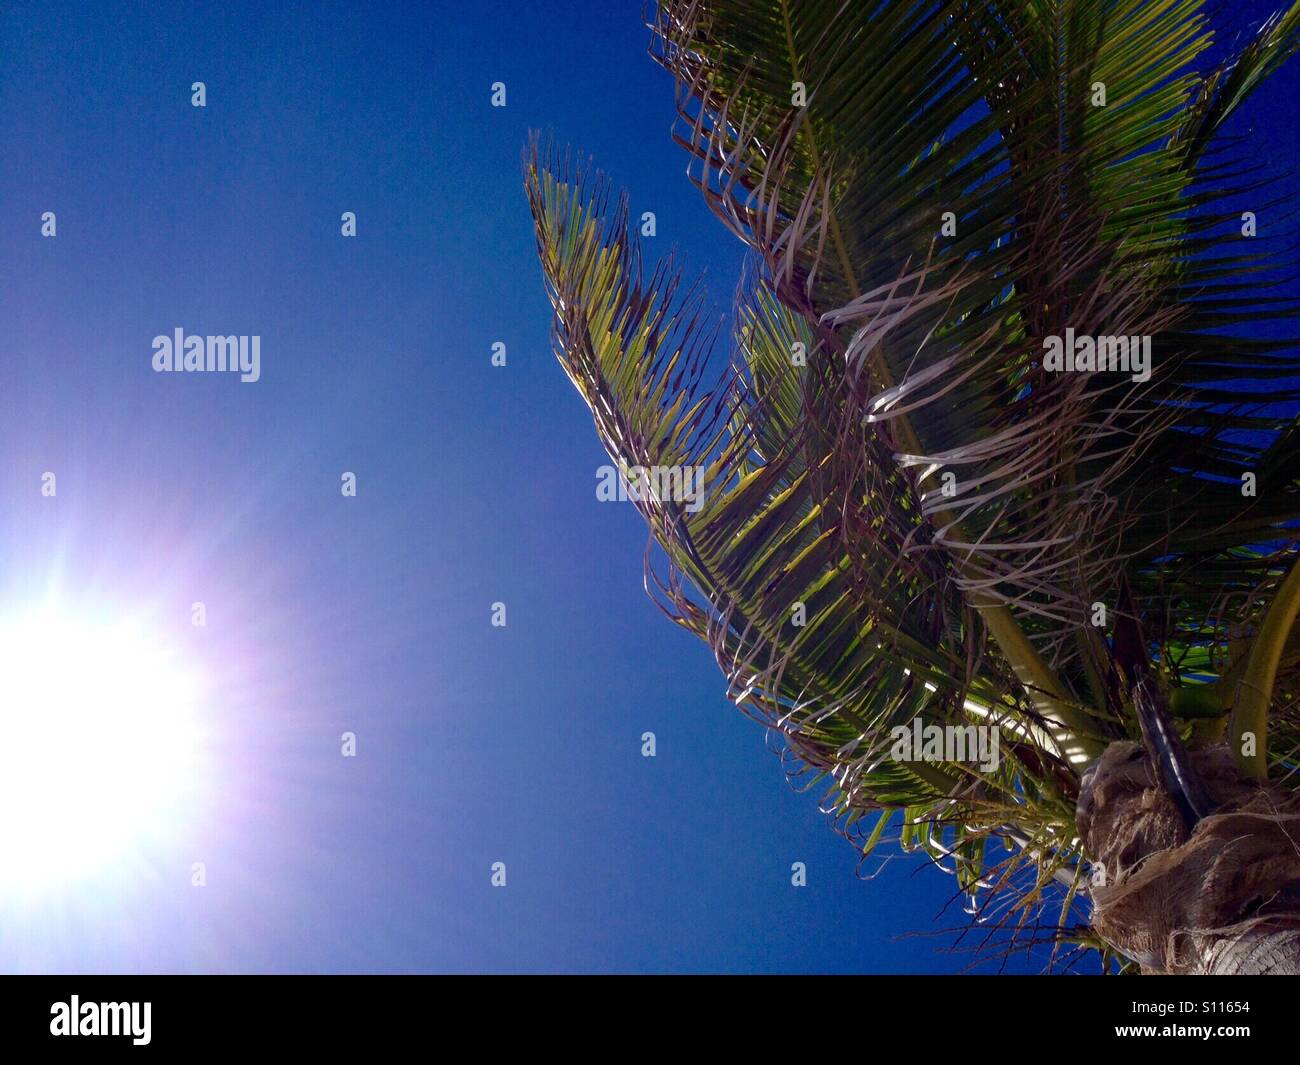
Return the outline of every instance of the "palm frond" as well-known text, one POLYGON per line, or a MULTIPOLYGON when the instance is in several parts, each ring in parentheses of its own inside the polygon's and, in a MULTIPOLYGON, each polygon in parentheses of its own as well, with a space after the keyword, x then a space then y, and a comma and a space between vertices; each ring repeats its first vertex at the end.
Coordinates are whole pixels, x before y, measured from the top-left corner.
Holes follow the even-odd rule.
POLYGON ((1080 769, 1110 742, 1157 731, 1168 749, 1223 737, 1234 690, 1267 671, 1276 774, 1300 768, 1300 633, 1264 617, 1293 568, 1300 524, 1300 356, 1283 331, 1300 310, 1296 301, 1260 298, 1259 284, 1296 264, 1285 237, 1244 235, 1233 199, 1247 194, 1274 210, 1267 175, 1217 138, 1229 116, 1300 46, 1300 0, 1217 67, 1199 69, 1214 40, 1201 0, 894 0, 662 0, 654 20, 651 53, 677 80, 675 140, 689 155, 688 173, 713 212, 753 253, 725 335, 705 318, 702 288, 684 284, 671 262, 648 268, 621 201, 591 169, 531 146, 525 179, 555 318, 555 353, 592 412, 600 439, 619 466, 701 469, 707 493, 691 505, 652 490, 637 502, 651 529, 646 586, 669 617, 710 643, 736 703, 781 737, 791 773, 827 790, 824 805, 870 854, 900 811, 899 844, 920 848, 957 875, 963 890, 1013 896, 1003 917, 1029 930, 1035 906, 1064 886, 1063 930, 1087 865, 1073 826, 1080 769), (998 768, 889 758, 891 730, 917 723, 995 723, 1007 744, 998 768), (1150 373, 1055 372, 1044 353, 1067 337, 1134 338, 1150 373), (716 382, 705 382, 724 338, 732 357, 716 382), (1262 665, 1250 655, 1262 626, 1275 653, 1262 665), (1115 649, 1117 617, 1133 634, 1123 663, 1115 649), (1169 701, 1180 714, 1181 737, 1155 711, 1169 701), (1008 860, 986 856, 994 839, 1014 840, 1008 860))

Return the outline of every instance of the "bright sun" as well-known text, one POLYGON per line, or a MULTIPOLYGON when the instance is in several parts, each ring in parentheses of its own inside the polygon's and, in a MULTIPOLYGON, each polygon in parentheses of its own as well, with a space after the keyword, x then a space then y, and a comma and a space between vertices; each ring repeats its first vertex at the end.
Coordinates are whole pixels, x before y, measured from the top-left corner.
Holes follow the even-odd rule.
POLYGON ((0 620, 0 823, 6 828, 0 847, 0 894, 48 894, 76 882, 119 876, 151 861, 153 847, 182 824, 189 810, 201 740, 197 719, 198 684, 195 675, 166 649, 167 643, 123 620, 94 619, 64 611, 41 610, 0 620))

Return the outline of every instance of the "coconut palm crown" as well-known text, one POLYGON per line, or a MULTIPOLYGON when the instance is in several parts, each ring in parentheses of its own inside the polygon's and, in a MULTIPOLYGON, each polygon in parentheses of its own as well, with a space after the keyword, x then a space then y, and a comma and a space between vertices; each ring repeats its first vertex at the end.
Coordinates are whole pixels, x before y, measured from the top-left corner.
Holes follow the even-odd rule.
POLYGON ((554 319, 554 350, 622 470, 699 469, 704 492, 689 501, 648 479, 635 495, 657 549, 646 556, 647 587, 669 618, 709 643, 735 703, 777 735, 788 772, 824 792, 824 807, 867 857, 895 842, 953 871, 981 921, 1027 942, 1050 939, 1057 961, 1098 949, 1107 968, 1163 972, 1300 972, 1300 660, 1298 540, 1300 357, 1287 329, 1300 307, 1266 287, 1294 262, 1260 141, 1224 137, 1224 123, 1300 46, 1300 1, 1224 51, 1201 0, 664 0, 653 13, 651 53, 677 80, 675 139, 712 213, 751 250, 727 330, 717 327, 701 286, 684 282, 673 263, 648 264, 622 197, 590 165, 533 141, 525 155, 525 182, 554 319), (970 736, 996 728, 998 759, 922 758, 903 736, 970 736))

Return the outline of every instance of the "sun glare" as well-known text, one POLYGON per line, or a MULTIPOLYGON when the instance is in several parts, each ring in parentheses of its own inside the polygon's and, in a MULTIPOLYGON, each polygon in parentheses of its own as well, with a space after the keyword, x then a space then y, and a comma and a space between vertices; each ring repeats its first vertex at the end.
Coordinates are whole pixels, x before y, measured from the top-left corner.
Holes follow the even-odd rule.
POLYGON ((191 810, 201 737, 197 715, 199 690, 196 676, 163 641, 125 620, 95 619, 65 611, 44 610, 0 619, 0 823, 6 828, 0 846, 0 892, 49 894, 71 885, 119 875, 154 861, 153 849, 183 825, 191 810))

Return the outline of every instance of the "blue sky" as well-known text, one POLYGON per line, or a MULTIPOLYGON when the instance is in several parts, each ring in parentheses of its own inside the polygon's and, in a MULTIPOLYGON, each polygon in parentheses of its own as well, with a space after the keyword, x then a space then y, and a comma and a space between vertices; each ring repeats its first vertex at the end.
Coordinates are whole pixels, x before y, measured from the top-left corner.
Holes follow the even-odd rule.
MULTIPOLYGON (((959 971, 971 959, 943 950, 950 937, 898 939, 964 923, 950 878, 901 858, 869 884, 855 878, 856 856, 805 796, 787 787, 759 729, 728 704, 708 649, 661 618, 640 588, 644 527, 631 506, 597 503, 594 471, 605 461, 584 408, 548 351, 548 318, 521 181, 520 150, 534 127, 588 153, 658 221, 657 244, 709 276, 719 309, 727 307, 742 256, 684 177, 685 158, 670 142, 672 83, 648 59, 638 3, 8 5, 0 14, 0 395, 0 605, 7 609, 57 588, 67 600, 148 613, 211 679, 213 781, 207 812, 134 872, 0 913, 0 969, 8 971, 959 971), (152 337, 175 330, 261 336, 261 381, 151 372, 152 337), (357 498, 340 496, 341 471, 357 473, 357 498), (508 107, 489 107, 492 82, 506 82, 508 107), (356 212, 358 237, 340 237, 341 212, 356 212), (358 757, 340 757, 339 735, 355 731, 358 757), (43 211, 57 212, 57 238, 39 236, 43 211), (39 494, 45 470, 58 472, 57 499, 39 494), (192 601, 207 603, 208 627, 190 626, 192 601), (507 603, 507 628, 488 624, 492 602, 507 603), (640 757, 643 731, 657 733, 658 757, 640 757), (492 342, 508 345, 507 368, 489 365, 492 342), (790 886, 793 861, 807 863, 808 887, 790 886), (507 863, 507 888, 488 883, 494 861, 507 863), (190 106, 191 82, 206 83, 207 107, 190 106), (192 861, 206 863, 207 887, 191 886, 192 861)), ((1294 149, 1295 127, 1281 109, 1266 115, 1278 153, 1294 149)), ((1295 71, 1264 92, 1284 101, 1295 71)), ((1039 971, 1043 959, 1013 959, 1011 971, 1039 971)))

